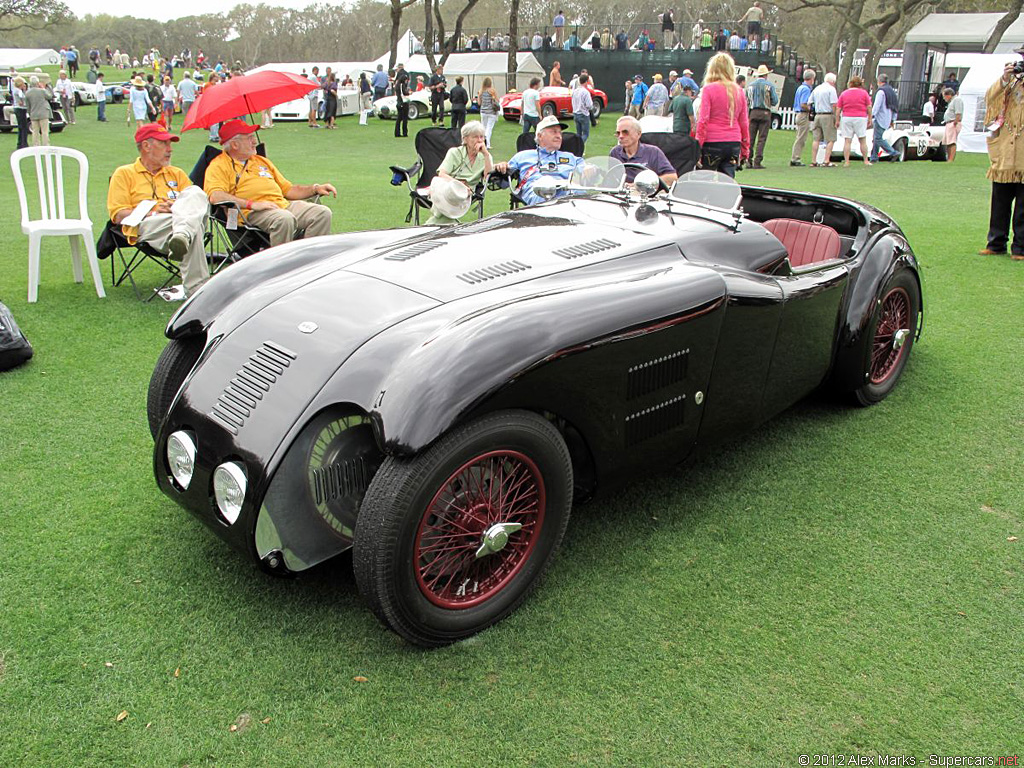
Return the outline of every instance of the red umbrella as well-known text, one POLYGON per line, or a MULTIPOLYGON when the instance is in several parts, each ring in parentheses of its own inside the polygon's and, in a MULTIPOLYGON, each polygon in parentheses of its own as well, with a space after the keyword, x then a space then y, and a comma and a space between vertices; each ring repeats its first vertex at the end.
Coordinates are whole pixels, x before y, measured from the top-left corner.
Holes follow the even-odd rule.
POLYGON ((319 86, 310 80, 290 73, 266 70, 250 75, 234 77, 203 92, 192 106, 182 128, 182 132, 196 128, 208 128, 213 124, 255 113, 304 96, 319 86))

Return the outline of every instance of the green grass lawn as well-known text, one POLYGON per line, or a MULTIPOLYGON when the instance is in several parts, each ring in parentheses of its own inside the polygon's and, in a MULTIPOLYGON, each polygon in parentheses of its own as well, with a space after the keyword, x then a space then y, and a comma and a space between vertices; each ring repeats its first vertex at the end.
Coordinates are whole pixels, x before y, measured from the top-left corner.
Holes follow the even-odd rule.
MULTIPOLYGON (((0 378, 0 764, 70 766, 568 765, 796 765, 800 753, 1013 755, 1024 749, 1024 601, 1022 593, 1024 538, 1024 383, 1024 264, 978 255, 987 227, 986 157, 961 154, 954 165, 925 162, 831 169, 788 168, 792 132, 771 133, 766 171, 741 173, 742 182, 846 195, 879 206, 900 221, 924 268, 925 331, 894 394, 876 407, 858 410, 813 397, 756 431, 674 472, 643 478, 576 508, 562 549, 547 579, 518 613, 476 638, 439 651, 418 651, 382 628, 360 601, 346 557, 290 581, 263 576, 155 488, 145 409, 146 387, 175 304, 138 302, 128 285, 107 289, 107 299, 72 281, 67 241, 45 240, 39 303, 27 305, 27 240, 19 231, 16 196, 6 159, 1 169, 0 298, 9 305, 37 350, 33 362, 0 378)), ((394 140, 391 123, 344 118, 334 133, 281 123, 263 136, 278 167, 295 182, 334 182, 341 194, 331 202, 336 232, 401 225, 408 194, 389 185, 388 164, 413 160, 412 139, 394 140)), ((109 124, 98 124, 93 106, 53 142, 82 148, 90 159, 89 208, 98 234, 104 221, 107 177, 135 156, 123 106, 109 106, 109 124)), ((189 171, 206 138, 195 130, 174 147, 176 162, 189 171)), ((518 126, 502 123, 495 134, 495 157, 508 158, 518 126)), ((600 154, 612 145, 613 120, 604 119, 591 137, 590 152, 600 154)), ((488 195, 488 214, 507 208, 507 194, 488 195)), ((150 288, 160 280, 153 268, 141 278, 150 288)))

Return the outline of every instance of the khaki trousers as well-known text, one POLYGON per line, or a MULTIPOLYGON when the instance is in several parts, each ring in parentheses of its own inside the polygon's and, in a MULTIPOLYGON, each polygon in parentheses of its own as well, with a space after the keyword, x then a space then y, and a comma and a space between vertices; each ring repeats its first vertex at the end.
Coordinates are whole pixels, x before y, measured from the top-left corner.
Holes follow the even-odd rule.
POLYGON ((47 146, 50 144, 49 137, 49 118, 40 120, 32 119, 30 124, 31 128, 31 146, 47 146))
POLYGON ((295 240, 296 231, 302 229, 306 238, 330 234, 332 214, 331 209, 323 205, 297 201, 289 201, 288 207, 264 211, 250 211, 246 219, 246 223, 265 231, 269 236, 272 247, 295 240))
POLYGON ((140 223, 138 241, 146 243, 162 253, 168 253, 167 244, 172 235, 181 232, 189 237, 190 245, 181 263, 182 282, 187 295, 191 294, 210 278, 203 237, 209 208, 206 194, 197 186, 190 186, 181 192, 173 204, 170 213, 150 215, 140 223))
MULTIPOLYGON (((792 149, 791 162, 799 162, 810 130, 809 113, 801 111, 796 115, 796 138, 792 149)), ((812 162, 816 162, 816 158, 812 158, 812 162)))

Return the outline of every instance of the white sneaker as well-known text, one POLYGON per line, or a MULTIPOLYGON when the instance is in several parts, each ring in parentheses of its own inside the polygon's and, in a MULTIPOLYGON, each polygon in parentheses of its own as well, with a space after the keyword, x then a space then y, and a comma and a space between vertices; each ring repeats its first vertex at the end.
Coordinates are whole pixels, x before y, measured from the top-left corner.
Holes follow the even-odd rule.
POLYGON ((186 297, 185 289, 183 285, 178 285, 167 288, 157 290, 157 294, 164 300, 168 302, 172 302, 183 301, 186 297))

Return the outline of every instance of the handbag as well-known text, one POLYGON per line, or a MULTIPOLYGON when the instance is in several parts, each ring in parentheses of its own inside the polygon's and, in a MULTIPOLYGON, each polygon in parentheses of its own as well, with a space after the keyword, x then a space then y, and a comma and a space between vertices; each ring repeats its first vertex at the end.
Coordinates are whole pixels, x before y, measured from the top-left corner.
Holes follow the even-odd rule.
POLYGON ((9 370, 22 364, 31 358, 34 353, 31 345, 15 321, 10 310, 0 301, 0 371, 9 370))

